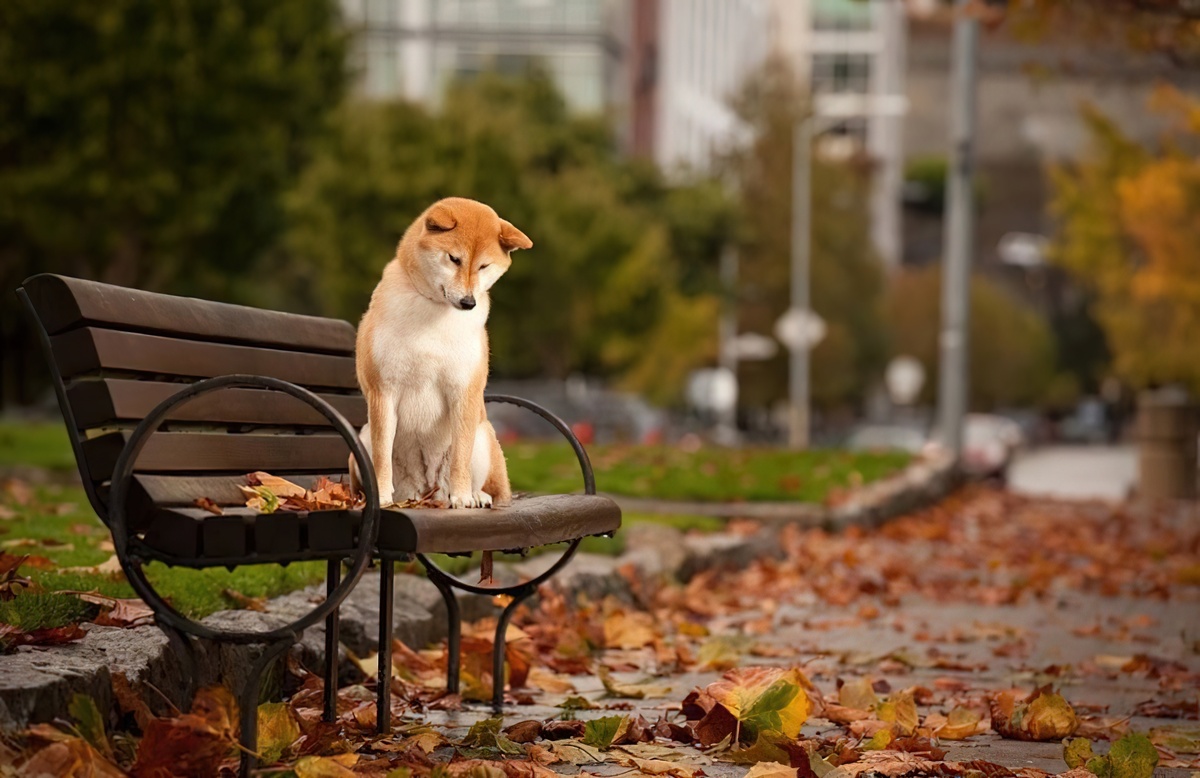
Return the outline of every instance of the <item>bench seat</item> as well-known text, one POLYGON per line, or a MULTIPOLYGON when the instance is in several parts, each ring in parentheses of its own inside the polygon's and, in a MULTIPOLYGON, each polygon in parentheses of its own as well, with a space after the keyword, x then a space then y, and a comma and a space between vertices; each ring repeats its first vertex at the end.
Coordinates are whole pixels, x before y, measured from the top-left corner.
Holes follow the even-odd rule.
MULTIPOLYGON (((245 507, 227 507, 221 516, 193 506, 158 506, 144 525, 143 544, 149 555, 172 564, 198 567, 219 566, 227 563, 286 562, 351 554, 357 542, 360 510, 331 510, 307 512, 280 511, 263 515, 245 507)), ((376 553, 390 555, 409 553, 465 553, 475 551, 511 551, 615 532, 620 527, 621 513, 616 503, 601 495, 549 495, 516 498, 509 507, 453 510, 432 508, 392 509, 382 510, 376 553)))

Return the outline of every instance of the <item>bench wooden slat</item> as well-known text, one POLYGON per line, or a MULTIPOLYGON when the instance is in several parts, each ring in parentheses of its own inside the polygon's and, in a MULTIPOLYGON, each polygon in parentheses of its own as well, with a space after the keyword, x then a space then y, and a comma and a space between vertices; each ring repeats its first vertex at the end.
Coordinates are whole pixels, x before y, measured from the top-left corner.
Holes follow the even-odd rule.
MULTIPOLYGON (((205 497, 222 506, 242 507, 245 503, 245 496, 238 488, 246 484, 245 474, 223 475, 175 475, 139 473, 134 476, 135 482, 150 501, 159 506, 171 506, 192 507, 196 498, 205 497)), ((310 488, 321 474, 333 480, 347 480, 346 461, 341 461, 342 468, 340 472, 331 471, 319 474, 305 473, 271 472, 276 476, 289 480, 304 488, 310 488)))
POLYGON ((90 327, 85 327, 54 336, 51 344, 61 373, 66 378, 103 370, 202 378, 238 373, 270 376, 308 387, 358 389, 353 357, 308 353, 197 341, 90 327))
POLYGON ((346 321, 273 311, 190 298, 159 294, 51 274, 41 274, 27 279, 24 287, 45 328, 52 335, 80 326, 94 325, 167 334, 183 334, 203 339, 345 355, 353 354, 355 343, 355 328, 346 321))
POLYGON ((613 532, 620 527, 621 513, 616 503, 608 497, 597 495, 548 495, 518 498, 509 507, 486 509, 409 509, 384 511, 378 542, 380 550, 431 553, 449 553, 488 550, 498 551, 531 547, 613 532))
MULTIPOLYGON (((167 420, 288 426, 293 425, 329 427, 329 423, 322 414, 298 400, 278 392, 252 389, 222 389, 199 397, 173 410, 167 420)), ((74 412, 76 424, 83 429, 142 419, 161 402, 184 388, 181 384, 120 379, 78 380, 68 387, 68 399, 74 412)), ((352 425, 360 427, 367 422, 366 402, 361 395, 322 394, 322 398, 343 414, 352 425)))
MULTIPOLYGON (((180 432, 158 432, 151 435, 138 459, 135 470, 139 472, 220 472, 242 474, 256 470, 274 472, 334 472, 347 466, 349 450, 342 438, 335 434, 287 435, 255 434, 227 434, 180 432)), ((126 431, 105 434, 83 441, 83 450, 91 475, 96 480, 101 481, 110 479, 121 450, 132 433, 126 431)))
MULTIPOLYGON (((620 508, 608 497, 593 495, 551 495, 520 498, 506 508, 463 510, 435 509, 386 510, 382 513, 378 549, 389 552, 456 553, 485 550, 502 551, 556 543, 613 532, 620 527, 620 508)), ((301 553, 301 549, 317 554, 352 550, 356 541, 361 511, 282 512, 262 515, 243 507, 229 508, 222 517, 194 507, 159 508, 147 523, 145 542, 165 554, 176 557, 220 559, 252 554, 273 558, 301 553)))

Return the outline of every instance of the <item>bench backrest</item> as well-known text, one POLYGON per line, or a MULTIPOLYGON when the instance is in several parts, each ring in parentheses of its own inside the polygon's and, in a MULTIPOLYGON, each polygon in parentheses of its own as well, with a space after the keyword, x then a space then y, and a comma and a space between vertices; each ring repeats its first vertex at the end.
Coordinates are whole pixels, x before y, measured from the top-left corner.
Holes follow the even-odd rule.
MULTIPOLYGON (((366 422, 366 405, 358 390, 354 364, 355 328, 345 321, 300 315, 141 291, 44 273, 27 279, 23 287, 34 314, 50 340, 48 355, 66 387, 60 396, 83 476, 98 513, 105 519, 104 498, 116 460, 133 426, 162 401, 187 384, 203 378, 236 373, 270 376, 296 383, 320 394, 357 427, 366 422)), ((203 495, 226 503, 236 483, 250 470, 266 470, 279 475, 345 473, 349 449, 322 415, 297 400, 277 392, 255 389, 224 389, 179 406, 147 444, 134 469, 145 492, 158 504, 185 504, 203 495)))

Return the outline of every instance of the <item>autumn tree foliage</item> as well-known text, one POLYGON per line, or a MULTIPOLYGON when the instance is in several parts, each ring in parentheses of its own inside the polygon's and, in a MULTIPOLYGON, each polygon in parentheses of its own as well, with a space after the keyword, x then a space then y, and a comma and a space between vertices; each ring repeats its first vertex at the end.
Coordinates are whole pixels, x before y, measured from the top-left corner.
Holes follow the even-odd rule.
POLYGON ((1167 126, 1160 144, 1150 149, 1126 137, 1114 122, 1093 109, 1085 111, 1091 137, 1091 150, 1076 163, 1059 167, 1053 174, 1054 196, 1051 209, 1060 222, 1052 258, 1095 291, 1094 312, 1107 337, 1116 375, 1136 388, 1177 382, 1200 392, 1200 348, 1195 337, 1200 330, 1200 164, 1200 100, 1163 85, 1152 98, 1150 108, 1162 116, 1167 126))
MULTIPOLYGON (((970 282, 971 317, 969 331, 970 405, 981 410, 1035 404, 1044 400, 1054 374, 1055 346, 1052 333, 1044 318, 987 277, 977 274, 970 282)), ((937 264, 923 268, 903 271, 891 280, 885 298, 884 315, 892 353, 913 356, 922 362, 928 376, 936 376, 939 351, 941 268, 937 264)), ((935 399, 936 381, 926 380, 922 400, 930 403, 935 399)))
POLYGON ((154 290, 230 297, 232 280, 248 272, 283 229, 282 194, 312 154, 314 140, 322 134, 326 112, 340 101, 345 88, 345 39, 333 0, 299 0, 282 4, 264 0, 107 0, 95 3, 70 0, 5 0, 0 6, 0 249, 0 399, 32 400, 32 382, 45 374, 28 347, 34 339, 21 322, 11 291, 33 272, 58 272, 154 290))

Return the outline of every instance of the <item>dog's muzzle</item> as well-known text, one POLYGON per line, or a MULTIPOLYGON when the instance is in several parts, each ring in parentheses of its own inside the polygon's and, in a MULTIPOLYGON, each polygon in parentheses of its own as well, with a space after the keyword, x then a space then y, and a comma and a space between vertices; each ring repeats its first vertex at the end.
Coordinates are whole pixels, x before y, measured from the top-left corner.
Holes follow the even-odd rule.
POLYGON ((458 305, 463 310, 471 310, 476 306, 476 302, 474 296, 468 296, 460 299, 458 305))

